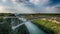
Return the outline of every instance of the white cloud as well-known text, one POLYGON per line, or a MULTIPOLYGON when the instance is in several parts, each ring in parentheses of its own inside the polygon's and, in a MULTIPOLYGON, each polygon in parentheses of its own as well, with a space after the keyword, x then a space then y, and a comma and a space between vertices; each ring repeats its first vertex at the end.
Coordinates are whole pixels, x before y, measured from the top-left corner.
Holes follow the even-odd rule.
POLYGON ((2 2, 6 2, 8 0, 2 0, 2 2))
POLYGON ((17 3, 16 0, 10 0, 14 3, 17 3))
POLYGON ((33 11, 31 11, 33 10, 26 7, 25 8, 23 7, 17 9, 21 12, 19 13, 36 13, 33 11))
POLYGON ((3 10, 5 8, 2 6, 0 6, 0 10, 3 10))
POLYGON ((13 7, 5 6, 0 6, 0 13, 25 13, 29 14, 30 13, 60 13, 60 6, 50 6, 46 7, 41 10, 33 10, 27 7, 23 7, 20 5, 21 6, 16 7, 18 6, 13 7))
POLYGON ((38 5, 42 4, 46 4, 50 1, 48 0, 30 0, 30 4, 31 3, 38 5))
POLYGON ((54 7, 48 7, 45 9, 48 14, 48 12, 51 13, 56 12, 56 8, 54 7))
MULTIPOLYGON (((24 6, 27 4, 23 3, 22 3, 17 0, 12 0, 13 3, 16 4, 16 8, 19 12, 17 13, 35 13, 33 10, 28 7, 24 6)), ((25 2, 25 0, 23 0, 21 1, 25 2)))
POLYGON ((60 6, 49 6, 44 9, 45 13, 60 13, 60 6))
MULTIPOLYGON (((30 8, 27 7, 24 7, 24 3, 21 4, 19 3, 19 4, 14 4, 13 6, 11 5, 11 6, 8 6, 7 5, 5 6, 5 5, 0 5, 0 13, 34 13, 33 10, 31 10, 30 8)), ((17 3, 16 0, 14 0, 12 2, 15 3, 15 2, 17 3)), ((5 1, 5 0, 2 1, 5 1)), ((7 1, 7 0, 6 1, 7 1)), ((9 1, 9 0, 8 0, 9 1)))
POLYGON ((26 8, 20 6, 19 8, 15 7, 15 9, 13 6, 13 8, 6 6, 0 6, 0 13, 35 13, 33 11, 28 8, 24 7, 26 8))
POLYGON ((56 5, 58 6, 49 6, 42 8, 38 8, 33 10, 37 13, 60 13, 60 5, 56 5))
POLYGON ((0 2, 6 2, 6 0, 0 0, 0 2))
MULTIPOLYGON (((45 4, 49 3, 49 0, 29 0, 30 1, 28 2, 36 5, 45 4)), ((14 3, 18 3, 18 4, 23 3, 26 4, 24 3, 29 3, 25 1, 27 0, 10 0, 13 1, 14 3)))
POLYGON ((9 8, 10 10, 10 7, 4 6, 0 6, 0 13, 8 13, 12 11, 8 10, 9 8))
MULTIPOLYGON (((5 5, 7 6, 2 5, 2 7, 0 4, 0 13, 59 13, 60 11, 60 5, 52 6, 43 7, 45 6, 44 3, 45 4, 49 3, 49 0, 30 0, 29 2, 33 4, 38 5, 38 6, 35 7, 37 8, 33 8, 32 6, 32 10, 30 7, 25 6, 25 3, 22 3, 16 0, 0 0, 0 1, 7 2, 9 1, 13 3, 14 5, 9 6, 5 5), (44 5, 44 6, 40 7, 37 7, 41 5, 40 4, 43 4, 44 5)), ((25 2, 25 1, 24 0, 24 2, 25 2)))

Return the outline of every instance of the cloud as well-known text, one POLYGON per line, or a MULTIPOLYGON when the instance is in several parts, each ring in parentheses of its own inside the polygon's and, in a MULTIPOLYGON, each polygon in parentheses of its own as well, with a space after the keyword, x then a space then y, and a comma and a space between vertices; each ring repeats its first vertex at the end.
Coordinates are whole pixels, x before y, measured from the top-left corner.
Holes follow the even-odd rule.
POLYGON ((12 2, 18 4, 25 3, 27 1, 23 0, 11 0, 12 2))
POLYGON ((60 6, 54 6, 50 7, 50 6, 45 9, 46 11, 46 13, 60 13, 60 6))
POLYGON ((36 5, 45 4, 46 4, 50 1, 48 0, 30 0, 30 3, 32 3, 36 5))
POLYGON ((12 5, 8 6, 7 4, 5 5, 0 5, 0 13, 36 13, 32 11, 34 10, 32 10, 28 7, 25 7, 23 2, 22 4, 16 2, 16 0, 10 0, 12 1, 8 0, 9 1, 5 0, 0 0, 2 1, 6 2, 4 1, 9 2, 15 3, 12 5))
POLYGON ((56 13, 57 12, 57 8, 53 7, 46 7, 45 12, 48 13, 56 13))
MULTIPOLYGON (((40 13, 60 13, 60 6, 48 6, 40 10, 37 10, 39 14, 40 13)), ((36 10, 35 9, 35 11, 36 11, 36 10)))
POLYGON ((28 0, 30 1, 22 0, 0 0, 0 1, 5 2, 3 5, 0 5, 0 13, 60 13, 60 5, 56 5, 54 6, 55 5, 51 6, 47 5, 50 3, 50 0, 28 0), (7 4, 6 5, 6 3, 7 3, 7 4), (4 6, 4 4, 5 4, 5 5, 4 6), (29 5, 30 4, 32 5, 29 5), (48 6, 45 6, 46 5, 48 6))
POLYGON ((32 11, 34 10, 32 10, 27 7, 21 7, 17 9, 21 12, 19 13, 36 13, 32 11))
POLYGON ((2 2, 6 2, 8 0, 2 0, 2 2))
POLYGON ((26 8, 22 7, 18 7, 20 8, 15 7, 15 10, 14 7, 12 8, 8 6, 0 6, 0 13, 23 13, 21 14, 26 13, 35 13, 33 11, 28 8, 24 7, 26 8))
POLYGON ((0 13, 11 13, 10 7, 4 6, 0 6, 0 13))
POLYGON ((22 3, 27 5, 28 3, 28 5, 32 4, 39 5, 43 5, 48 4, 50 0, 28 0, 30 1, 24 0, 10 0, 17 4, 21 4, 22 3))
POLYGON ((0 2, 4 3, 8 1, 9 0, 0 0, 0 2))

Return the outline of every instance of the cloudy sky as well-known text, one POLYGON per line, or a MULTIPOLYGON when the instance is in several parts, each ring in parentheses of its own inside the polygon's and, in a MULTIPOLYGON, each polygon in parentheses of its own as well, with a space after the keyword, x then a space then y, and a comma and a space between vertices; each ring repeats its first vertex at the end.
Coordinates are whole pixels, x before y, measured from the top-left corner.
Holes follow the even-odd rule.
POLYGON ((60 13, 60 0, 0 0, 0 13, 60 13))

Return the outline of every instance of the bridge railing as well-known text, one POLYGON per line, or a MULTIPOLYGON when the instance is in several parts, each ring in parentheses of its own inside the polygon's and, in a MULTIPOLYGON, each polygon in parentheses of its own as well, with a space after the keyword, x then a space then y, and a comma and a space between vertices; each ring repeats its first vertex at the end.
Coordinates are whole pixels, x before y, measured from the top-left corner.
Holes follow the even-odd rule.
POLYGON ((21 20, 20 19, 22 19, 21 17, 3 17, 4 18, 4 22, 8 24, 12 27, 12 29, 15 29, 24 24, 23 21, 21 20), (19 19, 19 18, 21 18, 19 19))

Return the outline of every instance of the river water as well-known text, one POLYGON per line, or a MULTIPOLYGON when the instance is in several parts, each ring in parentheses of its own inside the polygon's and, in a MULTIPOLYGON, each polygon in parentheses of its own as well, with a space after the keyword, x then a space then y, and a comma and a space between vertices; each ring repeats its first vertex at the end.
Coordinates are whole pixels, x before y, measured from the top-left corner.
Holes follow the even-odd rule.
POLYGON ((31 34, 47 34, 44 32, 40 29, 34 24, 29 21, 28 20, 25 24, 28 29, 30 33, 31 34))
POLYGON ((30 34, 47 34, 43 31, 30 21, 29 21, 24 18, 20 19, 19 17, 19 19, 23 21, 24 24, 25 22, 25 25, 27 28, 30 34))
POLYGON ((17 28, 24 24, 26 25, 24 26, 26 26, 28 31, 29 31, 30 34, 46 34, 46 32, 45 32, 39 28, 38 29, 37 25, 34 24, 30 21, 22 17, 17 16, 15 16, 19 18, 18 19, 23 21, 23 23, 18 25, 13 28, 14 31, 16 27, 17 28))

